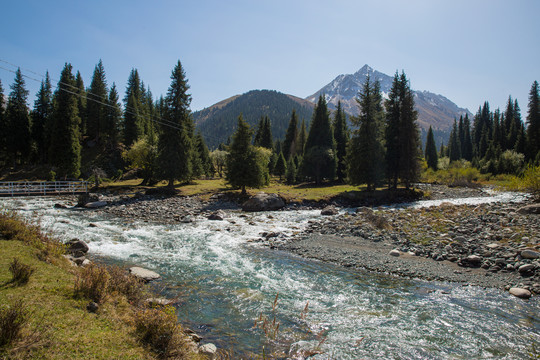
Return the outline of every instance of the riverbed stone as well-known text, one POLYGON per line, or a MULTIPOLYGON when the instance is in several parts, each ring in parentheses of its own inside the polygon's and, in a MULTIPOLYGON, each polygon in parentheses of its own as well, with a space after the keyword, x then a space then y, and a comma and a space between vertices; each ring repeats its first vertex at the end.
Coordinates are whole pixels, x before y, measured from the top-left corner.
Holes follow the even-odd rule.
POLYGON ((518 269, 518 272, 522 274, 527 274, 533 271, 535 267, 533 264, 523 264, 525 265, 521 265, 518 269))
POLYGON ((86 206, 83 207, 87 208, 92 209, 100 208, 105 206, 108 204, 107 201, 96 201, 94 202, 90 202, 84 205, 86 206))
POLYGON ((79 257, 83 256, 89 251, 89 247, 84 241, 77 239, 72 239, 65 243, 66 247, 67 245, 66 251, 71 254, 75 257, 79 257))
POLYGON ((526 249, 522 251, 521 252, 520 254, 522 258, 527 259, 535 259, 540 258, 540 252, 530 249, 526 249))
POLYGON ((206 356, 210 359, 215 359, 217 355, 217 348, 215 345, 211 343, 206 343, 208 344, 201 345, 199 348, 199 353, 206 356))
POLYGON ((321 215, 328 216, 337 215, 338 213, 338 209, 334 206, 331 205, 326 207, 321 211, 321 215))
POLYGON ((523 214, 540 214, 540 203, 538 204, 533 204, 522 207, 517 210, 518 213, 523 214))
POLYGON ((399 257, 401 254, 401 252, 399 251, 400 250, 394 249, 390 251, 389 254, 390 256, 399 257))
POLYGON ((146 282, 150 282, 151 281, 160 279, 161 277, 159 274, 153 271, 140 267, 131 267, 129 270, 130 274, 146 282))
POLYGON ((531 292, 528 290, 523 288, 513 287, 514 288, 510 288, 509 293, 519 298, 526 299, 530 298, 531 296, 531 292))
POLYGON ((150 299, 146 299, 146 303, 151 307, 160 306, 166 306, 174 304, 175 302, 174 300, 165 298, 148 298, 150 299))
POLYGON ((220 221, 224 220, 225 216, 225 213, 222 211, 216 211, 208 216, 208 220, 220 221))
POLYGON ((285 206, 285 202, 279 195, 275 194, 268 194, 263 192, 259 192, 259 193, 253 196, 242 204, 242 210, 248 212, 271 211, 279 210, 285 206))

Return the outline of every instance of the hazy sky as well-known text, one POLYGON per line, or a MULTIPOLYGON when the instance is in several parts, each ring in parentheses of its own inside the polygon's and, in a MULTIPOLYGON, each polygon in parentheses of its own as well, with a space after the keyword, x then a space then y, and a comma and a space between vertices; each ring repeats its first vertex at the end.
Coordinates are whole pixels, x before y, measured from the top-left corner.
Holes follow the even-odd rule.
MULTIPOLYGON (((255 89, 271 89, 306 98, 340 74, 355 72, 365 64, 389 75, 404 69, 414 90, 427 90, 444 95, 462 107, 466 107, 474 113, 486 99, 493 108, 504 107, 509 95, 517 99, 525 116, 530 88, 534 80, 540 81, 540 1, 536 0, 379 0, 373 1, 351 0, 318 1, 273 0, 115 1, 73 1, 29 1, 3 1, 0 19, 0 76, 6 97, 15 75, 5 69, 16 69, 4 61, 20 66, 24 74, 34 77, 49 70, 55 86, 64 62, 69 62, 83 75, 85 86, 89 86, 95 65, 102 58, 109 86, 115 81, 122 99, 130 69, 137 68, 145 84, 149 85, 155 97, 167 93, 172 69, 178 60, 182 61, 191 89, 193 110, 202 109, 228 97, 255 89)), ((39 83, 26 78, 27 86, 31 91, 29 102, 32 107, 39 83)))

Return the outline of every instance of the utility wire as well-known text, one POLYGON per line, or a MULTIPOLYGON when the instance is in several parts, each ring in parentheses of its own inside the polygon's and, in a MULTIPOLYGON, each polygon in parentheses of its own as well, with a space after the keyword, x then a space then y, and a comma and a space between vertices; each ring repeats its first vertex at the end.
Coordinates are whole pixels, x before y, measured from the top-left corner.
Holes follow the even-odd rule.
MULTIPOLYGON (((82 98, 84 98, 88 101, 92 101, 111 108, 115 106, 99 100, 99 96, 88 91, 84 91, 84 94, 81 94, 78 87, 61 82, 49 76, 50 80, 66 87, 73 88, 74 92, 60 86, 58 88, 61 90, 82 98), (90 94, 93 98, 89 98, 90 94)), ((150 116, 138 114, 136 113, 136 109, 128 107, 126 103, 124 113, 132 115, 147 120, 149 120, 158 124, 172 128, 176 130, 181 130, 176 123, 158 116, 150 115, 150 116)), ((14 67, 36 75, 42 79, 37 79, 28 75, 21 73, 22 76, 31 80, 41 83, 45 77, 43 75, 31 70, 16 65, 0 58, 0 62, 1 62, 14 67)), ((16 71, 4 67, 0 65, 0 69, 2 69, 10 72, 16 74, 16 71)), ((218 137, 206 134, 206 137, 219 141, 218 137)))

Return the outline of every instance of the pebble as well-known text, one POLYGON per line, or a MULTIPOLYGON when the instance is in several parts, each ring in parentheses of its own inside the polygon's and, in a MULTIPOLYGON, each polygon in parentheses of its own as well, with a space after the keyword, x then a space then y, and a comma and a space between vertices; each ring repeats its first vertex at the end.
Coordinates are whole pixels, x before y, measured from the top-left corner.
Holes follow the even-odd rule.
POLYGON ((395 257, 399 257, 401 254, 401 252, 399 250, 395 249, 394 249, 390 251, 389 254, 390 255, 395 257))
POLYGON ((530 298, 531 297, 531 293, 529 290, 522 288, 512 287, 514 288, 510 288, 509 293, 519 298, 526 299, 530 298))

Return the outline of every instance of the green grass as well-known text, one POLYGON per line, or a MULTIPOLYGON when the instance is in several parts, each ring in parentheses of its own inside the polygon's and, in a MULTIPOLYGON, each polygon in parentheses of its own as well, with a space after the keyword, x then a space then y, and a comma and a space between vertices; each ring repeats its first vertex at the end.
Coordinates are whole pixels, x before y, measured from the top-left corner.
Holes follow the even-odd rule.
MULTIPOLYGON (((150 359, 165 358, 150 344, 144 343, 137 332, 136 321, 142 308, 129 303, 127 297, 117 291, 111 291, 102 299, 97 313, 91 313, 85 309, 90 299, 84 296, 76 296, 75 286, 76 280, 84 271, 69 264, 67 260, 49 250, 47 258, 43 256, 43 246, 34 246, 40 241, 34 237, 51 240, 47 248, 54 246, 51 239, 41 236, 37 229, 9 214, 1 213, 0 218, 0 306, 10 307, 21 301, 29 316, 22 329, 20 336, 9 344, 0 348, 0 359, 150 359), (14 257, 21 263, 29 266, 34 270, 26 284, 16 283, 10 270, 14 257), (11 228, 12 232, 4 231, 11 228), (13 230, 16 226, 18 231, 13 230)), ((183 359, 198 359, 198 355, 191 353, 180 338, 179 345, 184 346, 177 351, 183 359)), ((58 254, 63 248, 57 242, 58 254)), ((174 323, 181 332, 174 315, 174 323)))

